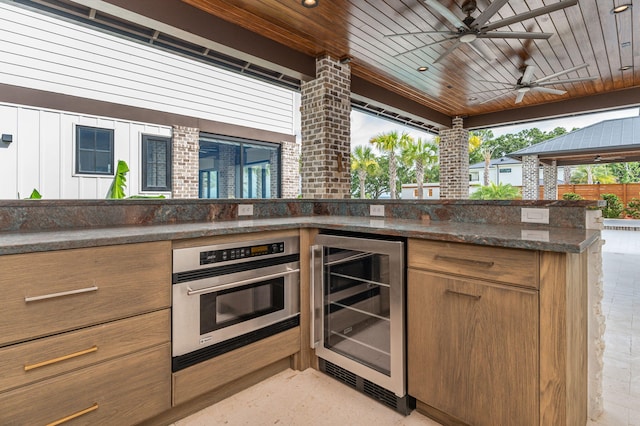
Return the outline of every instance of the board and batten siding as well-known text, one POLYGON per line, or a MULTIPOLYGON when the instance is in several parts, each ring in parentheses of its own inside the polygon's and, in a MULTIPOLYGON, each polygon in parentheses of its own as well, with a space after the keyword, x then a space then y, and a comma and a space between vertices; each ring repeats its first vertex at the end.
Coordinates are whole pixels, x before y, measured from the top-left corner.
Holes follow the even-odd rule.
MULTIPOLYGON (((9 144, 0 143, 0 176, 2 180, 0 187, 0 199, 28 198, 33 189, 37 189, 45 199, 100 199, 105 198, 114 176, 84 175, 75 175, 75 125, 114 129, 114 150, 115 162, 122 160, 126 161, 131 169, 127 176, 127 185, 124 192, 127 196, 141 194, 141 140, 143 134, 171 137, 172 131, 171 127, 143 123, 139 123, 100 117, 0 103, 0 132, 13 135, 13 142, 9 144)), ((160 193, 167 197, 172 197, 170 193, 160 193)), ((144 192, 146 196, 156 194, 144 192)))
POLYGON ((2 83, 161 111, 291 135, 295 134, 296 92, 215 67, 146 45, 23 8, 0 2, 0 79, 2 83))

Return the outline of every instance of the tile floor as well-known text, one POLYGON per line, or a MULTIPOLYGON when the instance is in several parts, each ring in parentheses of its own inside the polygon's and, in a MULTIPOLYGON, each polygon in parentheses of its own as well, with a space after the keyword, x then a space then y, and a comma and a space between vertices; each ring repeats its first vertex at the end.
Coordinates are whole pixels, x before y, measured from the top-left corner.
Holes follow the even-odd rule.
MULTIPOLYGON (((376 425, 437 426, 438 424, 414 411, 407 418, 321 373, 309 369, 303 372, 288 370, 193 415, 176 422, 174 426, 245 425, 376 425)), ((589 426, 640 426, 640 231, 604 230, 603 237, 607 242, 603 248, 604 290, 603 309, 607 319, 605 359, 603 378, 605 412, 597 422, 588 422, 589 426)))

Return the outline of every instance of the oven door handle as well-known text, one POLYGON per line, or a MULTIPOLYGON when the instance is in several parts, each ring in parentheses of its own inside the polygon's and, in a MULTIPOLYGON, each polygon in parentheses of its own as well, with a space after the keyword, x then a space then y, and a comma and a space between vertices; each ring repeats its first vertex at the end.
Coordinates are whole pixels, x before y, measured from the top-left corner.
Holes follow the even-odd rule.
POLYGON ((311 315, 310 322, 310 347, 313 349, 317 348, 320 343, 320 336, 322 336, 322 289, 324 278, 324 270, 323 245, 315 245, 311 247, 310 278, 310 311, 311 315))
POLYGON ((282 277, 296 273, 299 273, 300 269, 293 269, 285 272, 268 275, 234 282, 233 283, 218 285, 196 290, 194 290, 187 285, 187 295, 189 296, 218 291, 241 286, 272 279, 282 277))

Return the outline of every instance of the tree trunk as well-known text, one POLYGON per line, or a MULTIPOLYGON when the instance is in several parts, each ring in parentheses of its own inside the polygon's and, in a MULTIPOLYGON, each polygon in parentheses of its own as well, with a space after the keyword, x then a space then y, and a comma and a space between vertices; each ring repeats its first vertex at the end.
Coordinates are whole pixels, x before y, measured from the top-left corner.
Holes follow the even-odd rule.
POLYGON ((491 154, 490 152, 486 152, 483 154, 485 163, 484 168, 484 178, 483 185, 485 186, 489 186, 490 182, 489 176, 489 172, 491 159, 491 154))
POLYGON ((359 184, 360 192, 360 196, 361 200, 366 198, 365 190, 365 186, 366 174, 367 176, 366 170, 362 169, 358 169, 359 184))
POLYGON ((424 177, 424 166, 422 161, 420 160, 416 160, 415 165, 417 184, 417 193, 418 191, 417 198, 420 199, 424 199, 424 191, 423 187, 424 177))
POLYGON ((389 175, 390 197, 392 199, 396 199, 396 184, 397 174, 396 159, 395 152, 391 151, 389 153, 389 175))
POLYGON ((587 176, 587 184, 593 184, 593 169, 591 165, 588 165, 584 168, 586 168, 587 176))

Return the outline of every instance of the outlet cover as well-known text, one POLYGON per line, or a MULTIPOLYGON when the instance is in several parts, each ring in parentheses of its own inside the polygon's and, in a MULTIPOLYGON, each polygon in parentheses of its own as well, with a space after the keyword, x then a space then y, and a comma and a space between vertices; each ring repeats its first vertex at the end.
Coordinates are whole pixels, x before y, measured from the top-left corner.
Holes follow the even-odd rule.
POLYGON ((528 223, 534 223, 549 224, 549 208, 521 208, 521 221, 528 223))
POLYGON ((238 206, 237 213, 238 211, 238 216, 252 216, 253 214, 253 205, 251 204, 239 204, 238 206))
POLYGON ((379 216, 384 217, 385 215, 384 209, 384 205, 370 205, 370 216, 379 216))

